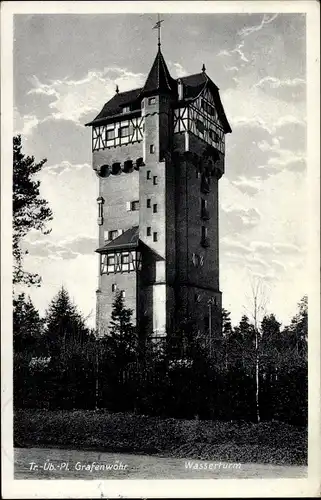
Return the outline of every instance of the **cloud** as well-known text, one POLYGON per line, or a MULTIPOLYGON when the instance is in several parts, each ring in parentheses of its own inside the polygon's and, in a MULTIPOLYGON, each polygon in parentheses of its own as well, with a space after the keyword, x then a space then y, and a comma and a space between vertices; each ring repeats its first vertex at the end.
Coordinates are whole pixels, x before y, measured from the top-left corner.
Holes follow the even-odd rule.
POLYGON ((39 122, 38 118, 34 115, 27 114, 25 115, 21 115, 18 110, 14 107, 14 133, 15 135, 19 134, 25 137, 30 136, 35 128, 38 126, 39 122))
POLYGON ((80 255, 94 255, 94 252, 97 246, 97 239, 82 235, 72 238, 68 238, 55 242, 48 239, 45 239, 40 235, 37 240, 34 240, 34 235, 31 240, 25 239, 23 246, 30 256, 54 259, 54 260, 59 259, 67 260, 76 258, 80 255))
POLYGON ((261 90, 272 95, 273 95, 279 99, 286 101, 292 102, 296 100, 304 101, 306 96, 306 81, 301 78, 290 78, 280 79, 276 77, 266 76, 253 85, 254 87, 263 89, 261 90))
POLYGON ((306 82, 305 80, 301 78, 297 78, 291 79, 290 78, 281 80, 279 78, 268 76, 266 76, 254 85, 254 87, 268 87, 275 88, 284 87, 288 87, 305 86, 306 82))
POLYGON ((67 161, 63 161, 59 164, 51 165, 52 166, 45 167, 45 171, 50 174, 55 176, 57 175, 59 176, 66 173, 74 172, 79 171, 83 169, 90 169, 90 171, 92 167, 87 163, 81 164, 71 164, 71 163, 67 161))
POLYGON ((273 155, 268 161, 266 165, 262 165, 257 168, 269 170, 278 171, 284 169, 292 170, 297 172, 301 172, 305 171, 306 167, 306 156, 305 152, 301 151, 295 151, 288 149, 282 149, 280 145, 280 140, 276 137, 274 137, 271 144, 264 140, 258 143, 258 147, 261 151, 265 152, 269 152, 273 155))
POLYGON ((242 28, 237 34, 243 37, 247 36, 253 33, 254 32, 260 31, 264 26, 270 23, 277 18, 278 14, 272 14, 270 17, 268 14, 264 14, 260 24, 248 27, 242 28))
POLYGON ((234 181, 232 181, 232 184, 236 186, 239 190, 246 194, 250 196, 254 196, 255 195, 261 190, 262 186, 262 182, 260 178, 256 176, 257 177, 251 178, 246 178, 242 175, 241 177, 234 181))
POLYGON ((222 250, 222 254, 226 256, 228 251, 229 253, 230 251, 230 255, 245 255, 251 252, 251 250, 248 245, 234 238, 227 236, 223 236, 220 241, 220 245, 222 250))
POLYGON ((289 243, 275 243, 273 246, 274 251, 279 254, 291 254, 295 253, 296 254, 301 253, 305 251, 304 247, 300 247, 297 245, 289 243))
POLYGON ((73 121, 61 119, 59 120, 51 119, 47 119, 40 122, 37 127, 37 133, 28 137, 27 154, 33 154, 38 158, 48 158, 48 164, 56 165, 66 161, 75 164, 91 163, 91 131, 83 125, 81 126, 73 121))
POLYGON ((188 73, 187 71, 180 63, 176 62, 168 61, 168 65, 171 73, 173 73, 172 76, 177 78, 182 77, 188 75, 188 73))
POLYGON ((220 245, 222 268, 234 269, 235 274, 238 274, 245 269, 253 276, 271 282, 279 281, 284 279, 285 273, 294 271, 300 267, 303 267, 304 263, 305 248, 294 244, 283 242, 255 241, 250 242, 242 236, 235 234, 232 236, 226 236, 221 238, 220 245))
POLYGON ((230 66, 224 66, 225 70, 228 71, 239 71, 239 68, 236 66, 228 67, 230 66))
POLYGON ((234 53, 238 54, 238 57, 239 55, 241 61, 248 62, 249 62, 249 60, 245 55, 243 50, 242 50, 244 46, 244 41, 243 41, 235 47, 231 52, 234 53))
MULTIPOLYGON (((225 49, 218 52, 217 55, 220 57, 224 56, 225 57, 231 57, 233 56, 235 60, 235 54, 239 57, 234 61, 237 62, 242 61, 247 63, 250 61, 249 60, 245 55, 244 51, 242 50, 244 47, 244 40, 243 40, 235 46, 235 48, 228 50, 225 49)), ((238 70, 238 68, 236 65, 232 67, 229 67, 234 70, 238 70)), ((230 69, 226 68, 224 68, 228 70, 230 69)))
POLYGON ((221 232, 223 235, 227 234, 231 234, 240 233, 248 230, 253 228, 259 223, 260 219, 260 215, 258 211, 254 208, 246 208, 234 206, 233 205, 229 206, 223 205, 221 208, 220 218, 221 216, 221 232))
POLYGON ((34 75, 31 81, 33 87, 29 90, 28 95, 43 95, 55 98, 48 105, 51 118, 55 120, 70 120, 74 122, 79 123, 84 116, 91 112, 98 112, 104 103, 108 101, 114 94, 116 84, 119 86, 120 92, 129 90, 141 86, 144 80, 144 75, 140 73, 134 73, 124 68, 116 67, 105 68, 101 71, 89 71, 84 78, 77 80, 68 79, 67 77, 50 81, 50 83, 41 82, 38 77, 34 75))
POLYGON ((224 49, 225 50, 221 50, 217 55, 221 57, 222 56, 228 56, 228 57, 232 55, 232 52, 224 49))

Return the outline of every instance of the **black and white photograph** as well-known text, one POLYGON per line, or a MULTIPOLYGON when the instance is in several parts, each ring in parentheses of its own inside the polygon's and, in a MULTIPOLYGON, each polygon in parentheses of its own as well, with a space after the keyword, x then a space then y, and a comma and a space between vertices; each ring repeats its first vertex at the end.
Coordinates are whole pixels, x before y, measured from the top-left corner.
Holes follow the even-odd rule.
POLYGON ((320 491, 320 465, 319 180, 319 3, 311 2, 47 2, 2 3, 2 142, 2 281, 5 292, 2 306, 3 416, 5 498, 176 497, 203 496, 318 496, 320 491))

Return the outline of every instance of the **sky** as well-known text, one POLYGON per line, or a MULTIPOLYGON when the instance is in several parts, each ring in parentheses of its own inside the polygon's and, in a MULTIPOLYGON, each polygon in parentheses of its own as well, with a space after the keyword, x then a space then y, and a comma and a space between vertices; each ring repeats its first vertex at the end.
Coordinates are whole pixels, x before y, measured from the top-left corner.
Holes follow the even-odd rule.
MULTIPOLYGON (((229 310, 234 324, 251 311, 251 282, 259 280, 264 284, 267 314, 273 312, 283 324, 287 324, 296 312, 298 302, 307 291, 307 248, 308 204, 306 170, 306 50, 305 14, 162 14, 162 51, 173 78, 200 72, 204 62, 208 76, 219 86, 221 99, 233 133, 226 136, 225 174, 219 182, 220 212, 220 287, 223 294, 223 307, 229 310)), ((23 245, 29 252, 25 259, 25 270, 42 274, 42 287, 25 289, 43 315, 54 294, 64 285, 90 325, 95 326, 95 294, 98 283, 97 245, 98 241, 97 211, 98 179, 91 167, 91 130, 83 125, 96 116, 106 102, 114 95, 117 83, 121 92, 142 86, 157 53, 157 31, 152 29, 157 19, 155 14, 46 14, 20 15, 14 17, 14 132, 22 135, 24 153, 35 156, 36 161, 48 158, 40 177, 42 196, 47 199, 54 214, 49 236, 31 231, 23 245)))

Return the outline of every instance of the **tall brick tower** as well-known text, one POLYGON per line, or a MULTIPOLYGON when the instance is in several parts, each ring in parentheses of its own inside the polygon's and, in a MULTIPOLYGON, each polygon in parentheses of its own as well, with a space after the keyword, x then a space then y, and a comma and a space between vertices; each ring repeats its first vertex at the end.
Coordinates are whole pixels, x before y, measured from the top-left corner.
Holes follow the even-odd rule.
POLYGON ((97 328, 100 335, 108 331, 115 291, 120 290, 124 295, 126 306, 132 308, 137 326, 143 321, 154 335, 161 336, 172 330, 186 317, 195 319, 201 331, 211 329, 212 317, 221 307, 221 293, 219 287, 218 181, 224 172, 225 134, 231 132, 219 95, 219 89, 208 76, 203 64, 202 72, 175 80, 171 77, 160 48, 159 42, 157 54, 143 88, 120 93, 117 88, 113 98, 107 102, 96 118, 87 125, 92 127, 93 167, 99 177, 98 217, 99 235, 99 284, 97 292, 97 328))

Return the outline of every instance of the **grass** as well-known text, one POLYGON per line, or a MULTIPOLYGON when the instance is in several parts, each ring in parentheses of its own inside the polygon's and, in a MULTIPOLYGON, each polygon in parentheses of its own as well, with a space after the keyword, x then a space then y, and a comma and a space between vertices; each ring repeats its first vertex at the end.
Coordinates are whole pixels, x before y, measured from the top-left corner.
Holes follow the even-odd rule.
POLYGON ((158 454, 174 457, 227 461, 242 463, 268 463, 276 465, 305 465, 307 461, 307 429, 278 422, 264 422, 260 424, 245 422, 232 422, 166 419, 123 413, 110 413, 106 411, 93 411, 77 410, 73 411, 17 410, 14 416, 14 432, 15 446, 26 447, 58 447, 81 449, 94 449, 109 452, 130 452, 140 454, 158 454))

